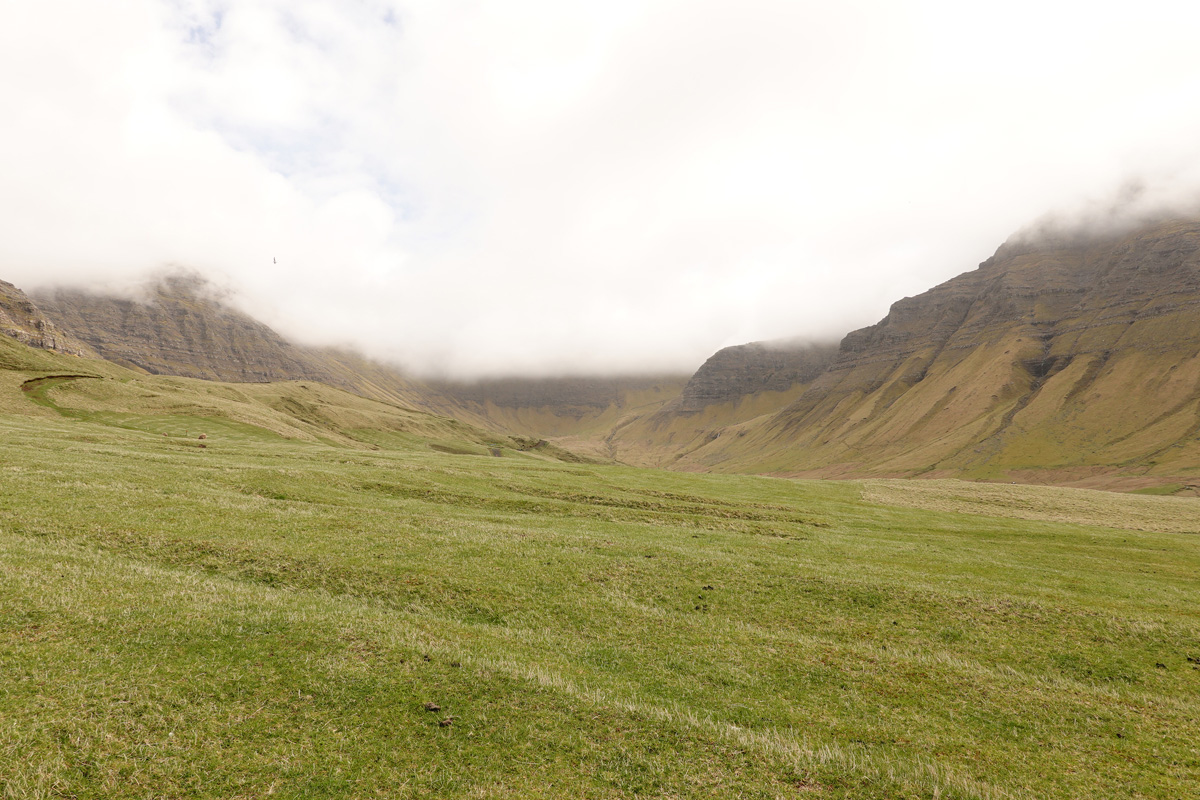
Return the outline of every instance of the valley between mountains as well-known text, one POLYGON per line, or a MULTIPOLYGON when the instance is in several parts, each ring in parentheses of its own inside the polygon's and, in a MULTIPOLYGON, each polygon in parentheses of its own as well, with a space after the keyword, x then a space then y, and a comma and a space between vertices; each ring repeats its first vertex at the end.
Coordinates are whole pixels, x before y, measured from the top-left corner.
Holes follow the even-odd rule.
POLYGON ((44 289, 30 298, 11 284, 0 284, 0 329, 28 345, 110 362, 145 373, 238 382, 310 381, 459 421, 497 434, 545 440, 582 457, 682 470, 820 477, 939 477, 1197 494, 1200 476, 1200 221, 1168 219, 1112 233, 1062 232, 1012 238, 979 266, 918 296, 898 300, 883 320, 834 342, 766 342, 725 348, 690 375, 578 376, 544 379, 506 378, 472 382, 424 381, 350 352, 294 345, 230 305, 199 276, 174 273, 147 287, 139 298, 103 296, 78 288, 44 289))
POLYGON ((832 342, 750 343, 718 351, 693 374, 427 382, 345 350, 298 346, 242 312, 199 276, 174 273, 125 298, 70 288, 32 292, 0 284, 0 527, 0 798, 40 798, 693 798, 943 800, 1178 800, 1200 786, 1200 324, 1200 222, 1171 219, 1107 236, 1015 237, 977 268, 893 306, 884 320, 832 342))

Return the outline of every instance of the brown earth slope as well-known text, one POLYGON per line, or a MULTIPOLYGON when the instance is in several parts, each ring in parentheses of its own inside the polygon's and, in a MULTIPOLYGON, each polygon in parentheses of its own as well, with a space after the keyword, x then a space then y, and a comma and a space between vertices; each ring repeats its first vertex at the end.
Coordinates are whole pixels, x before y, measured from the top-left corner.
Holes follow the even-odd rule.
POLYGON ((883 321, 845 336, 833 364, 785 408, 749 429, 721 431, 677 461, 681 468, 821 475, 942 475, 1127 486, 1200 479, 1200 221, 1172 219, 1121 235, 1010 241, 977 268, 918 296, 897 301, 883 321))

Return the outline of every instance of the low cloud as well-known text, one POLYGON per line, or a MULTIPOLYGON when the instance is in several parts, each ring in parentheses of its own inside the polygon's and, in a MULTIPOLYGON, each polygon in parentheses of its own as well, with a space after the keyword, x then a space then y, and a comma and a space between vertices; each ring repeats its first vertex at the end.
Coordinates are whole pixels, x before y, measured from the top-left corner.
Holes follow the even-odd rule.
POLYGON ((1200 58, 1191 39, 1200 9, 1151 1, 1133 12, 1079 3, 1015 2, 986 11, 952 2, 618 2, 582 5, 523 0, 501 4, 391 0, 347 4, 324 0, 116 0, 111 3, 9 4, 0 9, 0 103, 11 112, 0 134, 7 169, 0 191, 0 277, 29 289, 56 283, 122 287, 169 264, 187 265, 236 291, 236 302, 283 333, 306 342, 349 343, 417 370, 461 374, 692 370, 722 345, 787 337, 829 338, 881 318, 890 304, 973 267, 1013 232, 1051 211, 1104 224, 1190 203, 1199 184, 1200 58))

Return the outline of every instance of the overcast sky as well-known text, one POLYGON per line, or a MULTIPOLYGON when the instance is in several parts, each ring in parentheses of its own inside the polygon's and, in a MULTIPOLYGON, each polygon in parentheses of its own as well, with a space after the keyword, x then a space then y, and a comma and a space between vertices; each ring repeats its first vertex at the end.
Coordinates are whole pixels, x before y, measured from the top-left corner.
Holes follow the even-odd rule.
POLYGON ((468 374, 692 370, 720 346, 776 337, 834 337, 882 318, 890 303, 973 268, 1010 234, 1046 214, 1100 207, 1136 179, 1155 197, 1187 196, 1200 182, 1200 4, 1187 2, 848 0, 602 0, 104 0, 0 0, 0 277, 29 290, 55 282, 117 288, 168 264, 195 268, 235 291, 242 308, 305 343, 349 343, 417 369, 468 374))

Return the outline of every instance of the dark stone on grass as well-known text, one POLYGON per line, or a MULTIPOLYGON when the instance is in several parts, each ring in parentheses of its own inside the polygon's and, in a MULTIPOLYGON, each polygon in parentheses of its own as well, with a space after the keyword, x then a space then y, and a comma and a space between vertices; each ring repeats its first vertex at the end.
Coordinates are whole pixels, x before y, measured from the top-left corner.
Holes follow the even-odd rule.
POLYGON ((449 717, 439 721, 439 727, 447 727, 452 725, 454 717, 449 717))

